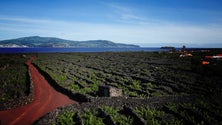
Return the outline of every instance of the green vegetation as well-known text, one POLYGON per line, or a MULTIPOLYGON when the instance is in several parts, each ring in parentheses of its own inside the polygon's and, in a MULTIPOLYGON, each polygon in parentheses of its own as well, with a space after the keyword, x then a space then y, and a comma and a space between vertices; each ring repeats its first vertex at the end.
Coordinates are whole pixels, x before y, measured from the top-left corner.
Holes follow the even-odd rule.
MULTIPOLYGON (((98 117, 98 112, 97 110, 93 110, 93 111, 88 110, 80 114, 79 118, 82 120, 84 125, 104 125, 103 120, 102 118, 98 117)), ((70 111, 66 111, 58 117, 56 121, 57 122, 52 124, 65 125, 73 125, 78 124, 79 119, 77 117, 78 114, 75 112, 70 111)))
POLYGON ((131 125, 133 123, 133 119, 124 115, 119 113, 120 111, 118 108, 105 106, 105 107, 102 108, 105 112, 112 116, 113 120, 117 123, 115 124, 122 125, 131 125))
POLYGON ((102 118, 98 117, 98 111, 96 110, 92 110, 94 111, 86 111, 82 114, 81 115, 81 116, 83 120, 85 125, 104 125, 103 120, 102 118))
POLYGON ((174 104, 170 104, 166 105, 168 112, 170 112, 174 114, 178 117, 183 120, 183 123, 192 124, 200 124, 198 125, 207 124, 222 124, 221 119, 220 121, 221 115, 221 109, 217 109, 215 112, 214 109, 215 105, 209 105, 209 103, 207 102, 202 101, 204 100, 199 100, 198 102, 194 103, 190 103, 174 104))
POLYGON ((0 95, 0 101, 11 101, 21 97, 23 97, 29 94, 29 85, 28 76, 27 71, 28 73, 27 67, 25 64, 25 62, 29 59, 27 58, 23 58, 21 54, 0 54, 0 95))
POLYGON ((135 110, 140 116, 146 120, 148 124, 153 125, 159 125, 162 123, 156 118, 160 118, 164 116, 166 114, 162 111, 160 111, 153 109, 148 108, 150 107, 147 107, 143 108, 136 108, 135 110))
POLYGON ((73 112, 66 111, 61 115, 60 116, 58 119, 58 122, 56 122, 60 125, 75 125, 76 124, 73 118, 75 117, 73 116, 77 113, 73 112))

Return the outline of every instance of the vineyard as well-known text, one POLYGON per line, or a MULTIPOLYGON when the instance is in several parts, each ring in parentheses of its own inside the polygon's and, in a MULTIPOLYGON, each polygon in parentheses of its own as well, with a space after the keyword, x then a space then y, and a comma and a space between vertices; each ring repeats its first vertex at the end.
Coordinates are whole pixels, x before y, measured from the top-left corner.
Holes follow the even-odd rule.
MULTIPOLYGON (((203 77, 203 75, 195 72, 193 67, 199 67, 197 70, 199 71, 204 70, 202 65, 198 64, 196 65, 191 63, 190 59, 178 59, 178 55, 172 55, 165 53, 160 54, 156 53, 135 52, 131 53, 84 53, 62 54, 45 54, 39 55, 38 59, 34 63, 40 67, 41 69, 45 71, 62 86, 74 92, 77 92, 95 97, 98 96, 98 86, 103 84, 116 87, 122 89, 124 94, 131 97, 149 97, 166 95, 191 94, 200 94, 205 95, 222 93, 221 92, 219 76, 209 76, 203 77)), ((220 75, 220 72, 216 72, 220 75)))
POLYGON ((30 90, 29 89, 30 83, 28 75, 28 69, 25 63, 27 60, 28 59, 21 56, 23 55, 19 54, 0 54, 0 96, 0 102, 14 101, 20 98, 24 97, 28 95, 30 90))
MULTIPOLYGON (((145 124, 222 124, 221 120, 222 118, 221 98, 222 91, 221 87, 222 69, 221 64, 208 66, 201 65, 202 53, 194 53, 194 57, 184 58, 178 58, 178 54, 168 53, 127 52, 106 52, 104 53, 67 53, 45 54, 39 54, 34 63, 38 67, 45 72, 61 86, 73 93, 80 93, 90 97, 93 101, 85 103, 92 106, 87 106, 83 103, 76 109, 74 105, 70 107, 66 107, 45 116, 48 119, 55 119, 49 123, 57 124, 66 124, 72 122, 78 124, 135 124, 138 122, 145 124), (122 89, 124 99, 115 100, 114 98, 103 99, 98 93, 99 85, 106 85, 122 89), (134 100, 135 99, 142 99, 141 103, 134 100), (124 102, 123 100, 128 101, 132 100, 132 102, 124 102), (184 98, 189 97, 189 99, 185 100, 184 98), (180 99, 171 99, 175 97, 180 99), (155 101, 153 105, 153 97, 155 101), (218 99, 215 100, 215 95, 218 99), (51 114, 60 114, 58 115, 53 115, 51 114)), ((39 120, 39 124, 44 123, 45 120, 39 120)))

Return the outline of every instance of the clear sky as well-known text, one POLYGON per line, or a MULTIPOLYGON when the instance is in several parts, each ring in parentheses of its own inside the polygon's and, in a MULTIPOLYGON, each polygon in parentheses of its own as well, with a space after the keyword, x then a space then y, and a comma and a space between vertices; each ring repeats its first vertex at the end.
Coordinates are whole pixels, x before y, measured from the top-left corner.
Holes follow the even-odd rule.
POLYGON ((115 42, 135 44, 146 47, 170 45, 175 46, 181 46, 184 44, 191 47, 222 47, 222 0, 0 0, 0 40, 30 36, 36 36, 55 37, 73 40, 95 40, 97 39, 110 40, 115 42))

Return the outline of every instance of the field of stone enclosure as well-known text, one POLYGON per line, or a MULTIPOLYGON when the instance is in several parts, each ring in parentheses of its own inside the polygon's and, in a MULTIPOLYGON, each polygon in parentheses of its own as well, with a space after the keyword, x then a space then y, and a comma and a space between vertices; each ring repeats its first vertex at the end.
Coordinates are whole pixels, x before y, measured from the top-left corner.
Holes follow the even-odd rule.
POLYGON ((76 124, 106 124, 110 123, 115 124, 135 124, 138 122, 145 124, 222 124, 221 120, 222 116, 221 98, 222 92, 221 86, 222 82, 222 71, 221 62, 214 65, 202 65, 201 62, 205 55, 211 53, 193 52, 193 57, 179 58, 179 55, 175 53, 164 53, 132 52, 106 52, 104 53, 67 53, 45 54, 38 54, 38 59, 33 63, 40 69, 51 77, 59 85, 73 93, 79 93, 89 98, 88 102, 82 103, 79 105, 74 105, 61 108, 47 115, 38 121, 37 124, 44 123, 45 119, 49 119, 47 122, 58 124, 63 124, 72 122, 76 124), (122 90, 122 97, 101 97, 99 90, 99 85, 117 88, 122 90))
POLYGON ((222 124, 222 59, 213 60, 213 63, 209 65, 202 65, 205 56, 221 53, 221 49, 203 52, 197 51, 192 52, 193 57, 186 57, 180 58, 178 53, 158 52, 116 52, 84 53, 49 53, 29 54, 25 57, 21 54, 4 54, 0 55, 0 74, 1 72, 0 80, 1 84, 0 93, 1 93, 0 100, 4 105, 0 105, 2 109, 6 108, 7 102, 17 102, 17 100, 22 100, 29 95, 30 91, 29 76, 27 67, 25 63, 31 55, 37 57, 33 64, 51 85, 57 90, 67 95, 71 98, 79 102, 79 104, 71 104, 67 106, 60 107, 40 118, 35 124, 54 124, 63 125, 68 124, 101 125, 105 124, 110 125, 117 125, 152 124, 152 125, 163 124, 222 124), (111 93, 116 90, 115 94, 111 93))

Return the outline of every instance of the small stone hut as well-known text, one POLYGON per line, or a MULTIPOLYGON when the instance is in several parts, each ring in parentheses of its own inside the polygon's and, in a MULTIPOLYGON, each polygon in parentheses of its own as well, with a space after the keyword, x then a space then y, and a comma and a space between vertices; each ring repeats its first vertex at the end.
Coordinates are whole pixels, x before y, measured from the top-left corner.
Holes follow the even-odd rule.
POLYGON ((104 85, 100 85, 99 88, 98 92, 99 96, 106 97, 115 97, 122 96, 122 89, 120 89, 110 86, 104 85))

